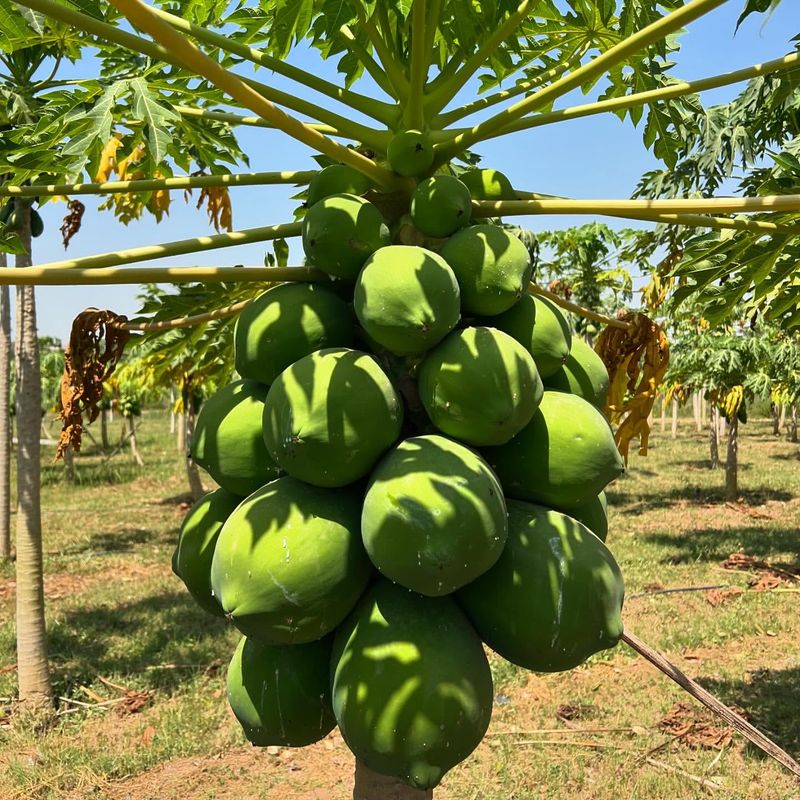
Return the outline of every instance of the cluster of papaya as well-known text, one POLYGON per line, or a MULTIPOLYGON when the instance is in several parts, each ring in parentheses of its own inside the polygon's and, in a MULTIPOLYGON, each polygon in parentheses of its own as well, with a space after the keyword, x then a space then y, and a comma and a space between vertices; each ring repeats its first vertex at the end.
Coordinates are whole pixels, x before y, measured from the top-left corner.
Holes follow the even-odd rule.
MULTIPOLYGON (((490 720, 494 694, 484 643, 501 656, 532 671, 573 669, 595 652, 615 645, 621 634, 622 576, 605 542, 607 527, 604 489, 624 468, 602 411, 609 378, 600 358, 576 336, 558 306, 527 292, 532 269, 530 252, 509 228, 471 221, 472 198, 504 198, 514 194, 506 177, 489 169, 420 179, 404 210, 388 219, 379 195, 362 175, 340 164, 320 170, 309 187, 302 239, 308 262, 338 280, 325 284, 286 284, 271 288, 240 313, 235 332, 237 380, 207 399, 198 416, 191 454, 222 487, 200 500, 187 514, 172 565, 203 609, 228 618, 244 634, 227 672, 228 700, 247 737, 256 745, 302 746, 321 739, 338 724, 348 746, 368 767, 419 788, 431 788, 481 742, 490 720)), ((398 136, 388 154, 397 173, 417 175, 431 168, 425 137, 411 132, 398 136)))
MULTIPOLYGON (((12 230, 18 230, 22 224, 22 213, 17 207, 15 199, 11 198, 0 208, 0 225, 3 225, 12 230)), ((41 236, 44 231, 44 224, 40 215, 36 209, 31 208, 30 213, 30 222, 31 236, 35 238, 41 236)))

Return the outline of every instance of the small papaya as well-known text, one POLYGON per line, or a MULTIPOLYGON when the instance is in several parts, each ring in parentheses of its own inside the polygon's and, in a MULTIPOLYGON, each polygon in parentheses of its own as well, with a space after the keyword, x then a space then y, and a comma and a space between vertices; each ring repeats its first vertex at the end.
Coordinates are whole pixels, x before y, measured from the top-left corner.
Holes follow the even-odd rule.
POLYGON ((31 235, 34 239, 40 237, 44 231, 44 224, 40 215, 36 209, 30 209, 30 225, 31 235))
POLYGON ((452 597, 428 598, 380 579, 371 586, 347 620, 337 630, 332 657, 332 691, 334 712, 342 735, 350 749, 370 770, 397 778, 417 789, 435 788, 447 771, 466 758, 482 740, 491 719, 493 692, 491 672, 481 642, 452 597))
POLYGON ((547 672, 563 671, 576 667, 594 653, 615 646, 623 633, 621 615, 624 593, 622 574, 614 558, 603 542, 581 523, 566 515, 540 506, 508 500, 509 534, 505 550, 495 566, 458 592, 458 600, 483 641, 505 659, 526 669, 547 672))
POLYGON ((469 224, 471 217, 471 197, 468 188, 459 180, 451 175, 437 174, 419 183, 412 195, 410 212, 413 223, 426 236, 437 238, 447 237, 469 224))
POLYGON ((372 181, 365 175, 351 166, 342 164, 334 164, 325 167, 314 175, 309 183, 306 200, 306 204, 309 208, 322 200, 333 195, 344 194, 362 196, 374 187, 372 181))
POLYGON ((270 746, 303 747, 314 743, 325 737, 337 725, 331 703, 330 680, 330 664, 332 637, 297 645, 270 645, 242 636, 231 660, 227 673, 227 698, 232 711, 241 725, 248 740, 256 746, 270 746))
POLYGON ((434 159, 434 151, 433 144, 428 134, 418 130, 406 130, 396 134, 390 139, 387 150, 387 158, 392 169, 400 175, 408 177, 416 177, 422 175, 432 167, 434 159))
POLYGON ((578 395, 602 411, 605 406, 609 387, 609 375, 606 367, 599 355, 579 337, 573 337, 569 354, 563 366, 543 381, 546 388, 578 395))
POLYGON ((459 179, 467 186, 473 199, 489 201, 514 200, 518 198, 508 177, 498 170, 490 168, 476 168, 467 170, 459 175, 459 179))

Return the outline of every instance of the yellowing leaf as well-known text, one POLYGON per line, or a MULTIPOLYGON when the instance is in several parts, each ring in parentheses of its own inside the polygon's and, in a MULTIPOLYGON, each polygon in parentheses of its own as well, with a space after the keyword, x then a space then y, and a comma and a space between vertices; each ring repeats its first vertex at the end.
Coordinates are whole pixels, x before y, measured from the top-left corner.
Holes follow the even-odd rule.
POLYGON ((123 143, 120 135, 114 134, 106 143, 101 153, 100 160, 97 171, 94 178, 95 182, 102 183, 109 181, 112 175, 117 168, 116 153, 123 143))

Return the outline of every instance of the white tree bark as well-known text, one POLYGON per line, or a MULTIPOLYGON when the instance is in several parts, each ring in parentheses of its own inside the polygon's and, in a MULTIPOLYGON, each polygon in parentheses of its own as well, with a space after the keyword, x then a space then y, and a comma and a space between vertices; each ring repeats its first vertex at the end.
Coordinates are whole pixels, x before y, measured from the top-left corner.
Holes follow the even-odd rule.
MULTIPOLYGON (((6 285, 0 287, 0 562, 11 558, 11 496, 10 492, 12 428, 10 410, 10 378, 11 352, 10 313, 10 288, 6 285)), ((0 253, 0 267, 7 267, 7 258, 5 253, 0 253)))

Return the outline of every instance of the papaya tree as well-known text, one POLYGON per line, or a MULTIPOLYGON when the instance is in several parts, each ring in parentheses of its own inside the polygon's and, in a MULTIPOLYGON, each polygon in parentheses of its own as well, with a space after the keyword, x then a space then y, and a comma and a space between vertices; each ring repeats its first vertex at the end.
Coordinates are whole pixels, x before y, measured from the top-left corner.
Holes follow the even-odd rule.
MULTIPOLYGON (((642 313, 598 314, 531 282, 530 248, 498 219, 542 213, 607 215, 695 228, 766 231, 778 241, 793 232, 800 195, 768 193, 758 197, 585 200, 540 196, 493 170, 476 167, 482 141, 609 111, 643 124, 644 144, 669 165, 679 156, 684 122, 698 110, 697 92, 796 66, 797 54, 699 81, 679 81, 670 74, 677 32, 726 0, 637 0, 560 4, 547 0, 472 4, 459 0, 374 3, 355 0, 245 5, 188 4, 182 11, 130 0, 75 5, 43 0, 19 0, 27 7, 140 55, 160 73, 151 111, 278 129, 324 158, 321 170, 238 175, 185 176, 125 181, 126 193, 252 184, 309 184, 298 219, 281 224, 55 262, 26 269, 16 282, 273 284, 243 310, 236 303, 195 310, 160 328, 180 329, 239 314, 235 339, 238 379, 215 391, 199 414, 192 455, 221 486, 188 512, 173 567, 205 608, 230 620, 244 635, 227 671, 230 703, 246 734, 255 744, 307 744, 327 734, 337 722, 357 759, 355 797, 428 797, 447 771, 474 750, 488 727, 492 702, 491 676, 481 640, 517 665, 545 672, 569 669, 621 640, 677 675, 621 624, 622 575, 610 551, 593 531, 604 487, 619 474, 632 439, 646 451, 647 415, 667 366, 668 345, 660 327, 642 313), (591 384, 543 391, 572 353, 567 311, 604 323, 597 345, 609 369, 609 414, 620 423, 615 441, 591 384), (135 268, 137 262, 290 237, 301 238, 304 266, 135 268), (333 83, 286 60, 305 40, 337 65, 339 80, 333 83), (177 101, 195 91, 195 80, 214 86, 237 113, 219 109, 219 94, 186 112, 177 101), (239 68, 244 61, 282 74, 295 91, 281 92, 239 68), (559 98, 602 81, 599 101, 555 109, 559 98), (546 298, 551 325, 543 339, 530 329, 546 298), (460 106, 456 97, 478 77, 487 93, 460 106), (562 603, 588 593, 562 621, 562 603), (481 497, 475 525, 460 524, 475 508, 474 496, 481 497), (440 539, 441 549, 427 547, 420 530, 440 539), (382 94, 360 92, 367 75, 382 94), (280 704, 298 711, 287 728, 280 704), (777 222, 737 216, 782 214, 777 222)), ((84 151, 81 129, 45 124, 54 153, 84 151)), ((764 745, 747 724, 681 675, 681 683, 764 745)), ((81 387, 72 387, 67 444, 80 434, 81 387)), ((147 158, 165 161, 170 127, 158 126, 165 139, 146 146, 147 158)), ((86 193, 111 194, 120 187, 102 179, 82 188, 86 193)), ((137 324, 106 314, 106 328, 134 332, 137 324)), ((65 193, 65 186, 28 186, 33 196, 65 193)), ((771 751, 798 774, 800 766, 775 749, 771 751)), ((744 18, 765 4, 750 0, 744 18)), ((114 98, 98 96, 96 113, 114 98)))

